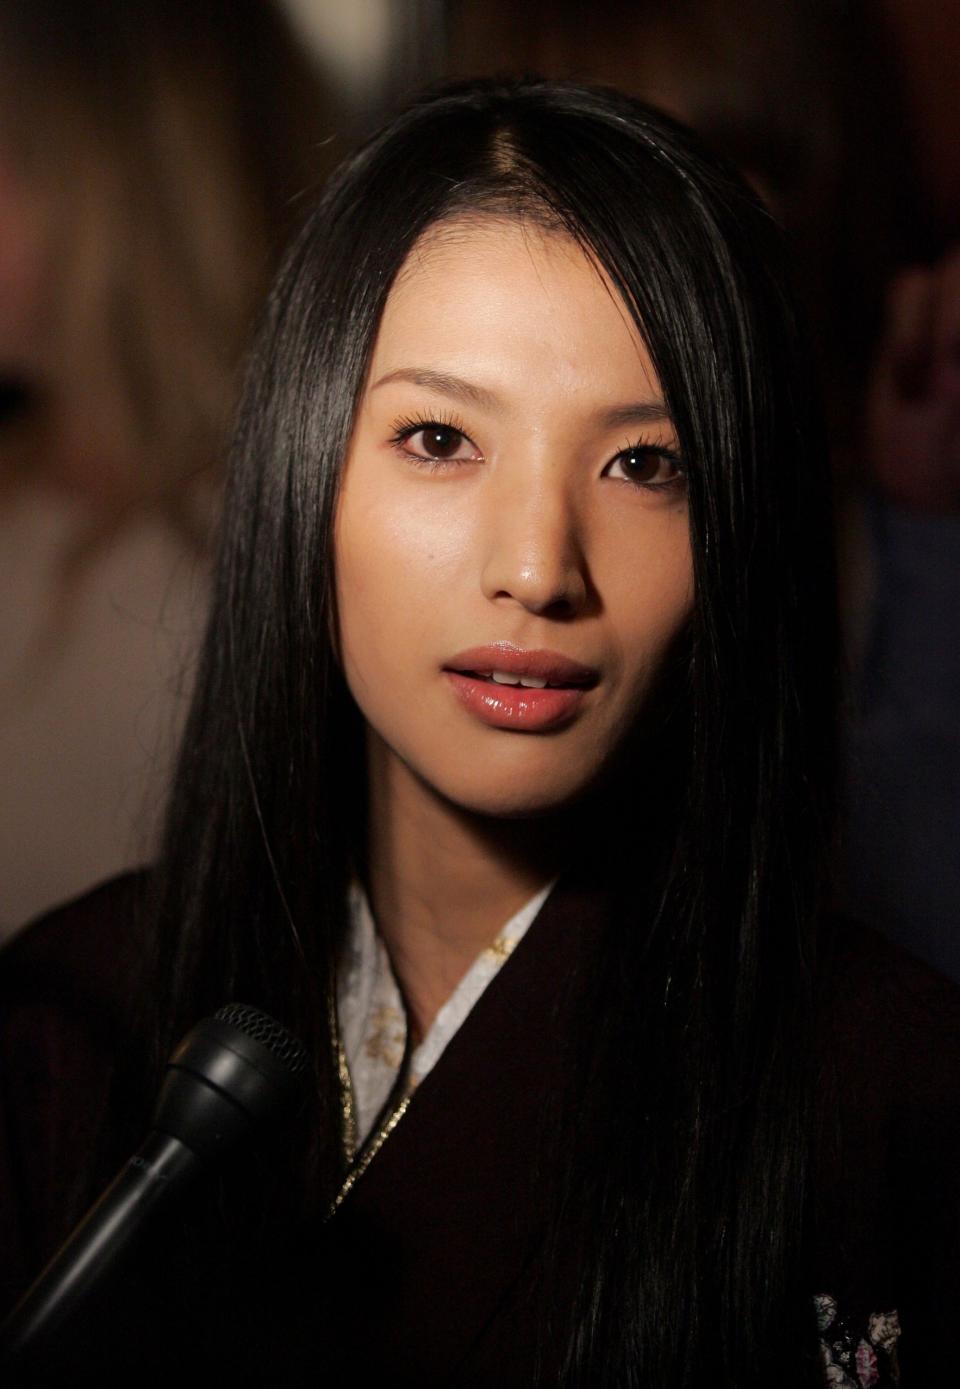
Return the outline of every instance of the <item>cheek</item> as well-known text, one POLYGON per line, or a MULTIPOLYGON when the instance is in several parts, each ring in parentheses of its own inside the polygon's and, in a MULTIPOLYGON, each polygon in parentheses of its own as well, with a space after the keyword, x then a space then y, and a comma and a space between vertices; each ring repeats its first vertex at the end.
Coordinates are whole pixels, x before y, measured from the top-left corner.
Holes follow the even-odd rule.
POLYGON ((399 677, 406 659, 429 630, 439 608, 459 585, 459 577, 465 563, 465 537, 449 513, 425 487, 402 489, 380 488, 374 496, 366 486, 345 487, 337 519, 335 553, 341 649, 346 673, 387 666, 399 677))
POLYGON ((639 546, 633 546, 629 555, 621 553, 619 562, 608 569, 605 586, 607 615, 628 685, 635 690, 645 685, 670 646, 690 617, 694 598, 693 566, 686 515, 678 515, 672 523, 648 534, 639 546))
POLYGON ((336 532, 338 559, 345 581, 347 573, 367 584, 377 584, 386 573, 395 579, 407 576, 428 583, 433 572, 441 569, 462 550, 462 526, 458 511, 442 494, 443 488, 431 485, 429 479, 399 483, 388 474, 384 482, 378 482, 371 469, 357 469, 355 481, 347 477, 339 507, 336 532))

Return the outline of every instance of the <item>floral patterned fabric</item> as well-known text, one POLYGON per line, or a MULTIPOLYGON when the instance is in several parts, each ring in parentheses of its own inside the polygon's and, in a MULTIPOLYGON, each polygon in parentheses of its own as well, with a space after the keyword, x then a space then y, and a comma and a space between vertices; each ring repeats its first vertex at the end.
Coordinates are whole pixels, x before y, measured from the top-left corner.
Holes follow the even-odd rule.
POLYGON ((900 1384, 897 1359, 897 1341, 901 1334, 897 1310, 870 1314, 865 1318, 847 1318, 839 1313, 836 1300, 828 1294, 819 1294, 814 1299, 820 1338, 820 1351, 828 1389, 889 1389, 900 1384))

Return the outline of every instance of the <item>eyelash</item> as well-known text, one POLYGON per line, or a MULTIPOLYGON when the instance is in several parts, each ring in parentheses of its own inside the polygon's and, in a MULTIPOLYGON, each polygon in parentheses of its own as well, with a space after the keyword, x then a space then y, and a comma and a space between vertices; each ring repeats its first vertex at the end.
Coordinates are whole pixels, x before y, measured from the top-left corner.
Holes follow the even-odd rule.
MULTIPOLYGON (((389 442, 403 457, 425 471, 436 472, 461 465, 465 460, 420 457, 404 447, 408 440, 423 430, 443 429, 459 435, 476 448, 459 418, 445 412, 430 414, 419 414, 400 418, 394 422, 389 442)), ((658 456, 674 465, 676 474, 664 482, 638 482, 624 479, 627 485, 650 491, 685 491, 687 483, 686 471, 680 457, 672 450, 638 442, 627 444, 608 460, 607 468, 624 455, 634 453, 658 456)), ((481 451, 477 449, 478 457, 482 459, 481 451)))
POLYGON ((610 467, 615 461, 633 453, 661 459, 673 465, 675 472, 673 476, 661 482, 644 482, 626 479, 628 485, 662 493, 668 491, 685 493, 687 485, 687 472, 680 455, 670 448, 638 442, 625 445, 611 458, 606 466, 610 467))
POLYGON ((444 412, 403 417, 395 421, 389 442, 404 458, 428 472, 435 472, 453 466, 457 466, 463 461, 439 458, 433 459, 420 457, 404 447, 408 440, 421 431, 429 429, 444 429, 461 436, 470 443, 474 443, 458 418, 444 412))

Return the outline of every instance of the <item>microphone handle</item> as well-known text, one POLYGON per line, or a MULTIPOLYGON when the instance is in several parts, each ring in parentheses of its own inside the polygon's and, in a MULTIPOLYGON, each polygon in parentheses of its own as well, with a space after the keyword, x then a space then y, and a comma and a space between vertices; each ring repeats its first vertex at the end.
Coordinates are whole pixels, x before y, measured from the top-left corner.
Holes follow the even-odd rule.
POLYGON ((74 1306, 91 1293, 115 1263, 155 1205, 175 1185, 189 1175, 198 1162, 197 1154, 179 1139, 153 1131, 136 1154, 131 1157, 0 1327, 0 1346, 5 1357, 19 1356, 67 1318, 74 1306))

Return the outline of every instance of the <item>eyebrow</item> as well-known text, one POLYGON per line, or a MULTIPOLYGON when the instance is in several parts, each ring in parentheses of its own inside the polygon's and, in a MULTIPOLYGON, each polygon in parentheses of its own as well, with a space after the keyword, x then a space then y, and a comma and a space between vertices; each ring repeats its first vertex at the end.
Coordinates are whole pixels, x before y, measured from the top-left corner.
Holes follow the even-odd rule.
POLYGON ((500 400, 493 392, 452 374, 423 368, 401 368, 386 374, 374 384, 373 389, 395 382, 402 381, 491 410, 498 406, 500 400))
MULTIPOLYGON (((399 368, 384 375, 374 383, 373 390, 392 383, 405 382, 489 410, 495 410, 501 405, 500 398, 492 391, 450 373, 424 368, 399 368)), ((597 419, 602 426, 611 428, 631 424, 673 423, 670 413, 663 401, 641 401, 598 411, 597 419)))
POLYGON ((604 425, 612 428, 619 425, 640 424, 672 423, 672 417, 665 403, 658 401, 649 401, 625 405, 601 412, 599 417, 604 425))

